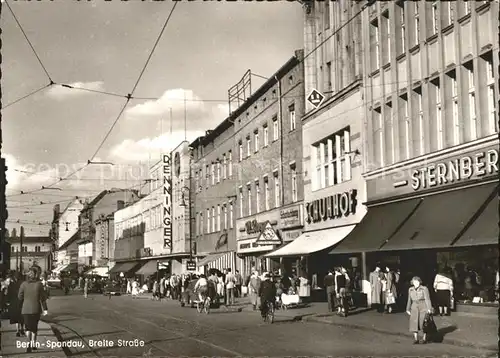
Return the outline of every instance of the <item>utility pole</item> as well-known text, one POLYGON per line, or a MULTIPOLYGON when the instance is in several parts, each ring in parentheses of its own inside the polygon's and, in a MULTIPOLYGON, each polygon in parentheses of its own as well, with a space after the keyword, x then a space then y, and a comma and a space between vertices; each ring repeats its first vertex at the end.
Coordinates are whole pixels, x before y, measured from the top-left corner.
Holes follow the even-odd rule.
POLYGON ((185 133, 184 139, 186 142, 187 138, 187 111, 186 98, 186 94, 184 90, 184 135, 185 133))
POLYGON ((25 235, 23 226, 21 226, 20 229, 20 255, 19 270, 22 275, 24 271, 23 258, 23 240, 25 235))

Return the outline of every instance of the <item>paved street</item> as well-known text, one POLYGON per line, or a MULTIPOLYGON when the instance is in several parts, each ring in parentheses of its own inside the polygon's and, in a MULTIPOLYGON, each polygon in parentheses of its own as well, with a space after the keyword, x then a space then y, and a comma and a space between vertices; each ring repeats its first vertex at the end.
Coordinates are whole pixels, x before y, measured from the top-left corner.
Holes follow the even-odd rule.
POLYGON ((162 302, 154 302, 147 299, 134 300, 126 296, 109 298, 97 295, 86 300, 80 295, 75 294, 68 296, 54 296, 49 301, 49 320, 60 334, 60 338, 75 345, 79 342, 85 341, 84 347, 73 347, 65 349, 68 356, 256 356, 381 356, 493 356, 494 352, 479 349, 459 347, 445 344, 412 345, 410 339, 338 326, 319 323, 294 321, 289 318, 278 317, 275 324, 263 324, 256 313, 249 310, 242 311, 221 309, 213 310, 210 315, 198 314, 195 309, 180 307, 178 303, 170 301, 162 302), (119 342, 131 341, 134 345, 134 341, 144 346, 118 347, 119 342), (92 342, 106 345, 107 347, 89 346, 92 342))

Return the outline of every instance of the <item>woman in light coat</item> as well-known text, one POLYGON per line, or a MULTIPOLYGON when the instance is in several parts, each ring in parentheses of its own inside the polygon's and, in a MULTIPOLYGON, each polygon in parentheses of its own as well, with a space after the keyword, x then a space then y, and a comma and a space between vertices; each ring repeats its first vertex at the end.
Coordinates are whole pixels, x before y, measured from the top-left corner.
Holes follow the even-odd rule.
MULTIPOLYGON (((414 276, 411 281, 413 286, 409 288, 407 305, 406 310, 407 314, 410 315, 409 324, 409 331, 413 333, 414 337, 414 344, 419 344, 418 335, 419 331, 423 331, 423 324, 426 314, 432 314, 432 304, 431 302, 428 288, 422 285, 420 277, 414 276)), ((424 332, 422 342, 423 344, 427 343, 427 338, 424 332)))
POLYGON ((377 266, 374 271, 370 273, 369 277, 371 288, 371 301, 372 307, 376 307, 379 312, 381 311, 382 297, 382 282, 380 278, 380 267, 377 266))
POLYGON ((386 280, 385 301, 385 308, 388 313, 392 313, 393 312, 393 308, 395 305, 397 297, 397 293, 396 278, 394 272, 388 267, 386 267, 386 271, 385 276, 386 280))
POLYGON ((251 302, 253 306, 253 310, 257 310, 258 299, 258 295, 261 281, 259 277, 258 272, 254 271, 256 272, 253 272, 250 278, 248 286, 248 290, 251 300, 251 302))
POLYGON ((139 294, 139 283, 134 279, 132 283, 132 298, 134 298, 138 296, 139 294))

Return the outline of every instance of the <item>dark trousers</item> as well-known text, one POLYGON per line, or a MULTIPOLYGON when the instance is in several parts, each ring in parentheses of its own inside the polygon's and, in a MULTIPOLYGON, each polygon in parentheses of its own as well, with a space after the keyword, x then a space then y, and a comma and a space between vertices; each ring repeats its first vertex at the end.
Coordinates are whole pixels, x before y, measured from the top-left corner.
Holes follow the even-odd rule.
POLYGON ((328 305, 328 310, 331 312, 333 312, 335 307, 335 299, 336 295, 335 291, 334 286, 327 286, 326 289, 328 305))
POLYGON ((242 286, 241 284, 237 284, 236 286, 235 284, 235 297, 239 298, 242 297, 242 292, 241 290, 242 286))

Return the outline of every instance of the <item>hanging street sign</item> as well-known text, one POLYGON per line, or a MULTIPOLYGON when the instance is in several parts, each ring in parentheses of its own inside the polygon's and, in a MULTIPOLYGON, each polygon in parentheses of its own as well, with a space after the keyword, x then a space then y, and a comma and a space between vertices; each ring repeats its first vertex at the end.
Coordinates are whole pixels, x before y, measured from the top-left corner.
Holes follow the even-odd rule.
POLYGON ((194 261, 187 261, 186 263, 186 267, 188 271, 195 271, 197 267, 196 262, 194 261))
POLYGON ((273 228, 270 222, 267 222, 266 226, 265 226, 256 242, 259 246, 264 245, 279 245, 283 242, 281 240, 276 233, 276 232, 273 228))
POLYGON ((313 89, 307 98, 307 101, 311 104, 316 108, 317 108, 321 105, 325 98, 325 96, 315 89, 313 89))

